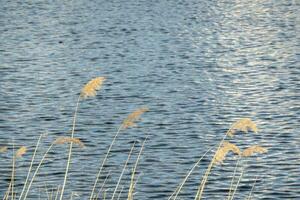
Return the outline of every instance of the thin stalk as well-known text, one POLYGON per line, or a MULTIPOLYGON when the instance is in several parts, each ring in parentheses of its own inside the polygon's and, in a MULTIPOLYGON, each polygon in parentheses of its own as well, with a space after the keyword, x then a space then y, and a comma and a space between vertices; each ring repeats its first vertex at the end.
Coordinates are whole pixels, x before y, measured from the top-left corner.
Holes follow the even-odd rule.
POLYGON ((26 187, 27 183, 28 182, 31 171, 33 165, 33 161, 34 161, 37 150, 41 139, 43 135, 44 134, 41 134, 37 142, 34 152, 30 165, 27 175, 25 182, 23 186, 23 188, 20 195, 18 199, 20 200, 22 197, 26 187))
POLYGON ((119 178, 116 186, 111 199, 113 200, 116 192, 121 181, 123 175, 127 166, 129 160, 133 151, 135 145, 135 141, 134 144, 133 144, 128 156, 128 157, 125 163, 122 171, 119 178))
POLYGON ((109 171, 105 178, 105 179, 102 184, 98 193, 96 199, 98 199, 99 194, 102 192, 106 182, 111 172, 109 171))
POLYGON ((239 184, 244 172, 244 171, 243 169, 239 178, 234 191, 232 195, 230 200, 233 200, 235 194, 239 185, 239 184))
POLYGON ((208 149, 202 156, 194 165, 190 170, 186 176, 185 177, 181 184, 179 186, 174 192, 168 199, 168 200, 172 200, 171 199, 175 193, 174 200, 175 200, 179 194, 182 188, 189 177, 194 170, 199 164, 200 162, 204 157, 212 148, 212 147, 208 149))
MULTIPOLYGON (((197 193, 195 197, 195 200, 200 200, 202 196, 204 189, 206 183, 211 170, 214 163, 215 157, 216 157, 216 153, 215 153, 205 173, 201 183, 198 189, 197 193)), ((216 152, 218 152, 218 151, 222 145, 227 135, 227 133, 223 138, 221 142, 219 144, 218 148, 216 152)))
MULTIPOLYGON (((64 179, 61 191, 60 200, 64 199, 63 198, 64 191, 67 179, 67 177, 70 165, 71 160, 72 150, 73 142, 70 143, 68 158, 67 162, 67 166, 66 167, 64 179)), ((71 137, 73 140, 74 136, 75 129, 77 114, 78 110, 80 101, 80 97, 79 95, 77 102, 74 114, 72 128, 71 137)))
POLYGON ((7 200, 8 199, 11 187, 11 183, 10 181, 9 186, 6 192, 5 193, 4 198, 3 196, 3 200, 7 200))
POLYGON ((255 180, 252 187, 248 197, 247 199, 250 200, 252 195, 252 193, 253 191, 258 177, 256 176, 255 180))
POLYGON ((235 177, 235 176, 237 169, 239 161, 241 157, 239 155, 239 157, 236 164, 234 171, 233 178, 232 178, 230 187, 228 196, 227 200, 230 200, 231 195, 231 191, 233 191, 233 185, 235 177))
POLYGON ((29 184, 23 199, 24 200, 26 199, 29 192, 32 184, 38 172, 46 157, 48 153, 52 148, 54 144, 55 143, 52 143, 47 150, 41 160, 34 173, 29 184))
POLYGON ((195 200, 200 200, 202 197, 205 186, 206 183, 211 170, 216 156, 217 151, 218 152, 222 145, 228 134, 232 129, 234 125, 233 123, 230 128, 228 130, 219 144, 217 150, 214 155, 213 158, 210 163, 206 171, 204 176, 198 189, 197 193, 195 197, 195 200))
POLYGON ((14 198, 14 183, 15 169, 16 155, 15 156, 14 141, 13 144, 13 158, 12 165, 12 169, 11 184, 12 182, 11 187, 11 199, 13 200, 14 198))
POLYGON ((56 195, 54 200, 57 200, 58 198, 59 191, 60 189, 60 184, 57 188, 57 190, 56 195))
POLYGON ((123 191, 124 187, 123 185, 122 187, 117 198, 117 200, 119 200, 123 191))
POLYGON ((95 189, 101 174, 102 170, 107 159, 109 154, 116 139, 120 132, 123 127, 123 125, 122 125, 118 128, 117 132, 114 137, 109 147, 109 148, 106 153, 101 165, 95 180, 91 194, 89 199, 92 200, 92 199, 94 196, 95 189))
POLYGON ((142 152, 146 141, 148 137, 147 136, 142 144, 141 148, 140 150, 136 161, 132 172, 130 186, 128 194, 128 200, 133 200, 133 193, 135 184, 134 183, 134 179, 136 171, 137 166, 142 152))

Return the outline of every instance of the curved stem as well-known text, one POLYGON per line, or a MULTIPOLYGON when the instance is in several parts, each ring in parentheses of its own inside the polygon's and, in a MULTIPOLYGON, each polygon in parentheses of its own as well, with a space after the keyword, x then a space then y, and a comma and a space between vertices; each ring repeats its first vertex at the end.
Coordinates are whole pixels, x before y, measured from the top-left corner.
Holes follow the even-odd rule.
POLYGON ((26 199, 29 192, 31 186, 34 180, 34 179, 36 176, 38 172, 46 157, 48 153, 52 148, 54 144, 55 143, 52 143, 47 150, 44 155, 36 169, 31 180, 29 184, 26 192, 23 199, 24 200, 26 199))
POLYGON ((142 144, 142 145, 137 158, 132 172, 130 185, 128 194, 128 198, 126 199, 131 200, 133 200, 133 194, 135 183, 134 184, 134 179, 138 163, 142 152, 146 141, 148 137, 149 136, 147 136, 142 144))
POLYGON ((228 130, 219 144, 217 150, 214 155, 213 158, 210 163, 206 171, 204 176, 198 189, 197 193, 195 197, 195 200, 200 200, 202 196, 205 186, 206 183, 211 170, 216 156, 217 151, 218 152, 227 136, 232 129, 232 128, 234 124, 228 129, 228 130))
POLYGON ((256 176, 255 180, 252 186, 251 190, 247 199, 250 200, 251 200, 252 193, 254 189, 258 176, 256 176))
POLYGON ((169 200, 173 197, 174 193, 176 193, 174 197, 174 200, 176 200, 177 197, 186 181, 187 181, 188 178, 194 170, 199 164, 200 162, 204 157, 212 148, 209 148, 202 156, 194 165, 188 173, 182 182, 172 195, 170 196, 168 200, 169 200))
POLYGON ((28 180, 29 180, 29 178, 33 164, 33 162, 35 158, 36 153, 41 139, 43 135, 44 134, 41 134, 38 140, 35 148, 34 153, 32 157, 32 158, 29 169, 27 175, 25 182, 23 186, 23 188, 20 195, 19 200, 21 199, 26 188, 28 180))
MULTIPOLYGON (((70 165, 71 157, 72 153, 72 149, 73 143, 72 141, 70 144, 68 157, 66 169, 65 173, 64 180, 61 191, 60 200, 62 200, 65 186, 66 185, 67 177, 70 165)), ((71 134, 71 138, 75 137, 74 136, 76 121, 77 114, 79 106, 80 101, 80 97, 79 95, 77 102, 74 115, 73 120, 72 130, 71 134)))
POLYGON ((228 196, 227 200, 230 200, 231 194, 232 189, 233 191, 233 186, 234 180, 236 173, 239 161, 241 157, 239 155, 239 157, 236 164, 234 171, 233 178, 232 178, 230 187, 228 196))
POLYGON ((112 200, 114 200, 114 197, 118 188, 124 173, 130 158, 133 151, 134 150, 135 142, 134 143, 130 151, 127 159, 125 163, 122 171, 119 178, 116 186, 112 196, 112 200))
POLYGON ((234 191, 232 195, 230 200, 233 200, 235 194, 239 185, 239 184, 244 172, 244 168, 241 173, 237 183, 234 191))
POLYGON ((108 149, 104 159, 103 160, 100 168, 96 177, 96 179, 94 183, 92 191, 89 199, 92 200, 94 196, 95 189, 99 179, 104 165, 107 159, 109 154, 116 139, 120 132, 123 127, 123 125, 121 125, 118 129, 116 134, 113 139, 109 147, 109 149, 108 149))

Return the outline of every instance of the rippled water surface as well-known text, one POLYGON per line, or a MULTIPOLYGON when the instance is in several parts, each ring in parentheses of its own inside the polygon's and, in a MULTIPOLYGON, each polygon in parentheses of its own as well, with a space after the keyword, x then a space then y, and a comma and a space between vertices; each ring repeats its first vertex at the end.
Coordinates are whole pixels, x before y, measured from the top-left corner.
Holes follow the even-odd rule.
MULTIPOLYGON (((148 139, 138 169, 139 178, 136 187, 135 199, 167 199, 196 161, 211 147, 215 147, 233 122, 242 117, 249 117, 257 123, 260 134, 239 134, 230 140, 242 149, 255 144, 268 148, 268 153, 240 160, 237 170, 237 177, 244 171, 235 199, 244 199, 248 196, 254 182, 253 199, 300 199, 300 90, 299 17, 300 1, 258 1, 254 0, 220 1, 198 1, 194 0, 180 1, 130 1, 3 1, 0 5, 0 146, 9 146, 8 152, 0 154, 0 197, 4 195, 10 181, 12 160, 13 143, 17 147, 25 144, 30 150, 16 161, 15 191, 20 192, 26 176, 34 146, 40 134, 47 133, 37 153, 37 159, 41 159, 43 153, 55 137, 67 135, 70 130, 77 97, 83 85, 94 76, 106 76, 107 80, 96 97, 81 102, 75 135, 85 143, 86 147, 82 149, 75 147, 65 194, 67 200, 73 192, 73 199, 86 199, 91 189, 100 162, 122 120, 137 107, 148 106, 151 110, 144 114, 138 126, 121 132, 110 156, 104 171, 111 174, 104 189, 110 198, 133 142, 137 140, 137 147, 141 146, 141 142, 148 134, 148 139)), ((50 152, 29 193, 30 199, 44 198, 62 183, 67 156, 67 146, 55 146, 50 152)), ((223 165, 214 167, 204 192, 204 199, 224 199, 227 195, 237 158, 230 155, 223 165)), ((180 199, 193 199, 202 176, 212 156, 210 151, 188 180, 180 195, 180 199)), ((119 188, 124 188, 121 199, 125 198, 130 180, 130 168, 125 173, 119 188)), ((136 148, 129 164, 131 168, 140 149, 136 148)))

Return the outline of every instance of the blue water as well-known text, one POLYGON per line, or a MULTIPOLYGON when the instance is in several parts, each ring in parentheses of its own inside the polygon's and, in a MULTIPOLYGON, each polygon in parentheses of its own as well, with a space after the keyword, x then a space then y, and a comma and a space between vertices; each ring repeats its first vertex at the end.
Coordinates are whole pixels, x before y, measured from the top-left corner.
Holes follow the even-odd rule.
MULTIPOLYGON (((9 146, 8 152, 0 154, 0 197, 4 196, 10 180, 13 147, 27 146, 29 151, 16 161, 15 191, 20 192, 28 170, 34 146, 40 134, 47 133, 38 151, 38 160, 55 137, 69 135, 77 97, 83 85, 95 76, 105 76, 107 79, 96 97, 83 101, 80 105, 75 136, 81 139, 87 146, 83 149, 75 147, 64 198, 68 200, 73 193, 73 199, 87 199, 101 161, 118 127, 129 113, 142 106, 148 106, 150 111, 144 114, 137 127, 123 131, 115 144, 104 171, 111 174, 104 189, 110 199, 133 141, 138 140, 137 148, 141 146, 141 142, 148 134, 148 139, 138 169, 139 178, 136 187, 135 199, 167 199, 197 160, 211 147, 215 147, 233 122, 241 117, 249 117, 257 123, 260 133, 239 134, 230 141, 244 148, 256 144, 267 148, 269 153, 242 159, 237 169, 237 177, 244 171, 235 199, 244 199, 248 196, 254 182, 253 199, 300 199, 300 93, 299 14, 300 6, 299 1, 258 1, 254 0, 226 1, 198 1, 194 0, 180 1, 153 0, 143 1, 82 1, 2 1, 0 8, 0 146, 9 146)), ((62 184, 67 155, 67 146, 54 146, 31 188, 29 199, 45 199, 62 184)), ((230 155, 223 165, 214 167, 204 191, 203 199, 226 199, 237 158, 230 155)), ((180 195, 180 199, 193 199, 202 176, 212 156, 211 150, 188 180, 180 195)), ((130 172, 138 152, 136 148, 119 188, 124 188, 120 198, 125 200, 130 180, 130 172)))

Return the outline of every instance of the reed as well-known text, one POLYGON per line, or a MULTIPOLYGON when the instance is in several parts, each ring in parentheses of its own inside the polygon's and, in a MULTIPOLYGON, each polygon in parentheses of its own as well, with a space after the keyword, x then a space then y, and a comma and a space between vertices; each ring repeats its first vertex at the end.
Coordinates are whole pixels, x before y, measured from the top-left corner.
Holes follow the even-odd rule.
POLYGON ((130 184, 129 188, 128 195, 127 199, 129 200, 133 200, 134 190, 135 182, 134 180, 137 167, 138 163, 140 159, 141 154, 143 150, 145 143, 146 142, 148 137, 146 137, 143 143, 142 144, 142 145, 137 158, 133 169, 132 172, 130 184))
POLYGON ((27 176, 25 181, 20 195, 18 199, 20 199, 18 200, 22 199, 22 197, 26 188, 30 175, 33 164, 37 150, 40 143, 41 137, 42 139, 43 134, 40 135, 35 148, 31 161, 30 166, 28 171, 27 176))
POLYGON ((125 163, 121 173, 119 177, 118 181, 115 188, 111 199, 114 200, 114 197, 118 189, 119 185, 121 181, 126 168, 128 163, 133 151, 135 146, 135 141, 134 144, 133 144, 131 149, 128 155, 128 157, 125 163))
POLYGON ((135 111, 128 115, 119 127, 107 151, 98 171, 89 199, 92 200, 94 197, 95 190, 97 185, 102 171, 105 163, 112 148, 121 130, 124 130, 132 126, 135 126, 135 123, 136 121, 141 119, 141 115, 145 112, 149 110, 148 108, 142 108, 135 110, 135 111))
POLYGON ((212 148, 209 148, 202 156, 193 166, 184 178, 180 185, 178 186, 168 199, 169 200, 171 200, 173 196, 174 196, 173 200, 176 200, 178 195, 179 195, 180 192, 187 180, 190 176, 191 174, 194 170, 199 164, 201 160, 205 157, 208 152, 211 151, 212 148))
POLYGON ((214 164, 219 163, 219 161, 223 161, 224 160, 227 153, 228 153, 228 149, 224 148, 225 147, 221 148, 227 136, 233 137, 234 135, 237 131, 248 132, 248 130, 252 130, 253 132, 257 132, 258 130, 255 123, 250 119, 248 118, 243 118, 238 120, 234 123, 231 126, 228 130, 219 144, 215 154, 214 155, 202 179, 202 180, 195 197, 195 200, 200 200, 203 194, 204 189, 209 175, 212 168, 214 164))
MULTIPOLYGON (((76 125, 77 114, 79 107, 80 101, 81 99, 85 99, 89 97, 94 97, 96 94, 97 90, 99 90, 106 79, 105 77, 98 77, 91 80, 83 87, 77 100, 73 119, 71 135, 71 138, 74 138, 75 127, 76 125)), ((67 180, 68 172, 70 167, 70 163, 71 159, 73 142, 70 142, 68 157, 63 183, 60 196, 60 200, 64 199, 63 198, 64 191, 67 180)))

